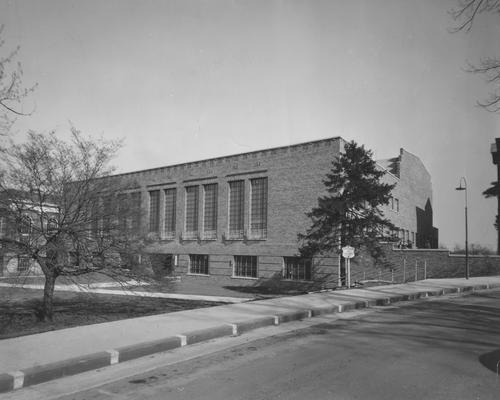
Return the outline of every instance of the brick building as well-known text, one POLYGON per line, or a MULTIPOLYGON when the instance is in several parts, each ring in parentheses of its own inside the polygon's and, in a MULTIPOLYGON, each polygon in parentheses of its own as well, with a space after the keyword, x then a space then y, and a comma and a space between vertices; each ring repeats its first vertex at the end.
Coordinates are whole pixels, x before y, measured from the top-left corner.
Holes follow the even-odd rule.
MULTIPOLYGON (((323 180, 333 161, 343 149, 345 142, 341 137, 335 137, 311 142, 117 175, 114 177, 136 182, 130 192, 141 205, 145 216, 141 225, 155 240, 149 251, 156 254, 163 254, 168 267, 173 269, 175 274, 196 279, 212 279, 238 286, 252 284, 259 278, 274 278, 305 281, 328 276, 334 279, 338 272, 338 255, 310 260, 300 260, 296 257, 298 249, 297 234, 306 230, 310 222, 306 215, 316 204, 319 196, 325 194, 323 180)), ((432 226, 432 191, 430 175, 417 157, 401 149, 398 157, 380 162, 380 167, 387 170, 386 179, 397 184, 393 197, 385 213, 399 229, 401 241, 410 241, 422 247, 437 247, 437 231, 432 226)))
POLYGON ((40 235, 33 235, 34 231, 36 232, 37 224, 41 223, 45 226, 57 227, 57 207, 52 204, 44 204, 41 210, 35 205, 27 201, 12 207, 20 209, 17 221, 12 221, 12 213, 7 213, 0 206, 0 276, 41 275, 42 271, 39 265, 27 254, 18 250, 16 245, 11 243, 11 240, 17 241, 21 243, 28 243, 36 237, 41 240, 40 235), (41 212, 49 218, 47 219, 41 216, 41 212))

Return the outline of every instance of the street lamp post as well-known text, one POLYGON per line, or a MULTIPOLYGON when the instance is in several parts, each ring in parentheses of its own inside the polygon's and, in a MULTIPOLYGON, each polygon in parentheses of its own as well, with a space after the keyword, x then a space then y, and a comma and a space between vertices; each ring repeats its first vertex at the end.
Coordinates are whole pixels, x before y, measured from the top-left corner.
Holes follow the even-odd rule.
POLYGON ((468 212, 467 207, 468 209, 467 192, 467 183, 465 177, 461 177, 460 180, 459 185, 460 186, 455 189, 459 191, 464 191, 465 197, 465 259, 466 261, 465 278, 468 279, 470 274, 469 268, 468 245, 468 212), (463 185, 462 187, 462 183, 463 181, 463 185))

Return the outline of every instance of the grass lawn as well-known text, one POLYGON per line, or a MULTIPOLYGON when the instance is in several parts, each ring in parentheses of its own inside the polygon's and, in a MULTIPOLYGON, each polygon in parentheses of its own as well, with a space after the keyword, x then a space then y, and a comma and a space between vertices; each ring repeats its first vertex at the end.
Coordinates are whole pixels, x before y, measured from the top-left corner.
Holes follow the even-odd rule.
POLYGON ((44 323, 39 321, 37 317, 37 311, 40 307, 44 291, 40 290, 0 287, 0 339, 14 337, 77 326, 106 322, 149 315, 167 313, 198 308, 209 307, 222 304, 211 302, 129 296, 81 293, 69 292, 56 292, 54 296, 54 319, 52 323, 44 323))

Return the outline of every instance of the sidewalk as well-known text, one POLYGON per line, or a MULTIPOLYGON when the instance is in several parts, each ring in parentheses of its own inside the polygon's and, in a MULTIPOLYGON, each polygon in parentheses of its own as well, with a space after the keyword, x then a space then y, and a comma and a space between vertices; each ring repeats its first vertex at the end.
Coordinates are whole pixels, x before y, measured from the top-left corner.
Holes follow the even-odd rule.
POLYGON ((198 342, 225 336, 240 334, 252 329, 333 312, 343 312, 347 310, 452 293, 500 287, 500 276, 465 279, 441 279, 421 281, 412 283, 318 293, 226 305, 84 326, 65 329, 0 341, 0 393, 93 369, 198 342))

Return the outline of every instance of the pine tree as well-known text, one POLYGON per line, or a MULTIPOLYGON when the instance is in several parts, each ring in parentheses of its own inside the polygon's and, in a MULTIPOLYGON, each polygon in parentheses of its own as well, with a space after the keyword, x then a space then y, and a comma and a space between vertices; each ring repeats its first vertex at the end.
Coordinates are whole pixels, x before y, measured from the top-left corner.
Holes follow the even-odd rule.
POLYGON ((319 197, 317 207, 307 214, 311 221, 311 225, 305 234, 299 234, 300 252, 303 257, 311 257, 316 255, 337 253, 341 247, 348 245, 358 248, 365 247, 376 260, 383 254, 379 243, 386 230, 394 229, 392 223, 384 217, 381 206, 389 203, 394 184, 383 183, 381 179, 385 175, 385 171, 378 167, 372 157, 372 152, 353 142, 346 143, 344 151, 332 164, 332 168, 323 182, 329 195, 319 197))

